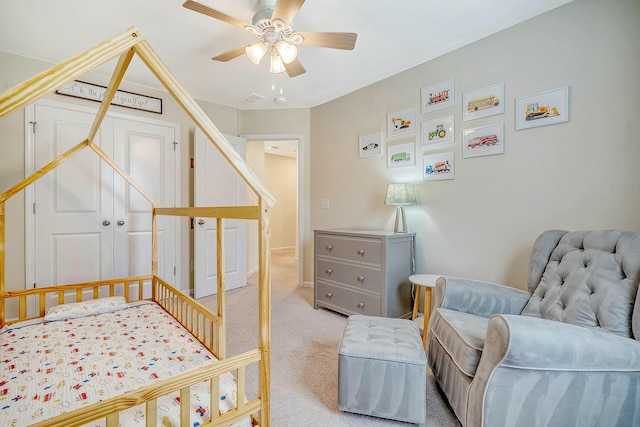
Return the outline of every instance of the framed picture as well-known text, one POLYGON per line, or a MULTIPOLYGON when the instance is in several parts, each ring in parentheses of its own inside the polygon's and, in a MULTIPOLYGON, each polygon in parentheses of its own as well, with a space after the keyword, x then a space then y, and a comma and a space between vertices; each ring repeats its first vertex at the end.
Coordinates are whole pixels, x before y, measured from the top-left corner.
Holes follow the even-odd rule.
POLYGON ((435 84, 421 88, 421 113, 423 114, 444 108, 450 107, 454 105, 454 79, 452 78, 435 84))
POLYGON ((387 129, 388 137, 391 138, 414 133, 414 108, 408 108, 403 110, 391 113, 387 115, 387 129))
POLYGON ((358 145, 359 149, 359 157, 362 158, 381 155, 382 153, 382 144, 383 136, 382 132, 376 133, 359 137, 358 145))
POLYGON ((463 130, 463 158, 468 158, 500 154, 504 153, 504 123, 500 123, 491 125, 463 130))
POLYGON ((415 166, 415 142, 407 142, 409 143, 398 144, 400 145, 389 146, 387 150, 388 164, 388 168, 402 167, 405 166, 415 166))
POLYGON ((422 148, 424 149, 441 144, 452 143, 454 142, 454 118, 453 114, 435 119, 423 121, 422 126, 421 140, 422 148))
POLYGON ((463 120, 466 121, 494 115, 499 114, 503 114, 505 110, 504 105, 504 82, 500 82, 483 88, 477 89, 463 93, 463 120))
POLYGON ((446 152, 423 156, 423 180, 425 181, 446 180, 455 178, 454 156, 454 152, 446 152))
POLYGON ((515 126, 516 130, 520 130, 535 127, 555 124, 569 121, 569 86, 516 98, 515 103, 515 126))

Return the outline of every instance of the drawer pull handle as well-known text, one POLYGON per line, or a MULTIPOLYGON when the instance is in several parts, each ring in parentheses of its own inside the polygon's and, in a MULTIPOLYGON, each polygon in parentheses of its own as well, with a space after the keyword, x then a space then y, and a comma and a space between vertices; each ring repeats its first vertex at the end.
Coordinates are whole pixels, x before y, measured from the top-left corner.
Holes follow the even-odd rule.
POLYGON ((364 308, 365 304, 364 302, 359 302, 357 305, 358 308, 364 308))
POLYGON ((326 295, 326 297, 330 299, 332 297, 332 293, 330 292, 329 291, 326 295))
POLYGON ((329 267, 326 271, 327 274, 330 275, 331 275, 333 270, 330 268, 329 267))
POLYGON ((364 281, 365 277, 361 275, 357 277, 357 280, 361 282, 364 281))
POLYGON ((358 252, 359 255, 363 255, 365 254, 365 250, 364 249, 360 249, 358 252))
POLYGON ((330 252, 332 251, 333 247, 333 245, 329 244, 331 245, 328 245, 326 249, 330 252))

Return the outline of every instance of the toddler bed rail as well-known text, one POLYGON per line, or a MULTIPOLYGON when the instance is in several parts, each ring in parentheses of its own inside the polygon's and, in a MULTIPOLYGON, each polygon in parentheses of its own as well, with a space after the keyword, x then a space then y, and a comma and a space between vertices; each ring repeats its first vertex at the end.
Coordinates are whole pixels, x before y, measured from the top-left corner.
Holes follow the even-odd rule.
POLYGON ((117 427, 119 423, 119 412, 145 403, 146 426, 155 426, 157 418, 157 398, 173 393, 179 394, 181 425, 189 425, 190 405, 190 387, 204 381, 209 381, 210 399, 209 407, 210 421, 203 425, 216 425, 225 426, 259 412, 262 405, 262 398, 257 398, 246 402, 246 367, 261 362, 261 351, 256 349, 225 359, 220 354, 223 320, 195 300, 176 289, 158 277, 150 275, 32 289, 6 292, 3 298, 10 304, 13 299, 18 302, 18 317, 9 321, 4 321, 4 310, 1 319, 7 326, 20 321, 36 319, 45 315, 47 296, 54 295, 58 304, 80 302, 86 299, 88 289, 92 298, 121 295, 128 302, 143 301, 143 284, 151 280, 153 286, 152 299, 174 318, 220 360, 208 366, 163 380, 147 386, 38 423, 32 426, 62 427, 81 426, 91 421, 104 419, 106 427, 117 427), (237 381, 237 408, 219 415, 219 377, 229 371, 237 381), (37 316, 27 316, 28 297, 36 298, 39 304, 37 316))

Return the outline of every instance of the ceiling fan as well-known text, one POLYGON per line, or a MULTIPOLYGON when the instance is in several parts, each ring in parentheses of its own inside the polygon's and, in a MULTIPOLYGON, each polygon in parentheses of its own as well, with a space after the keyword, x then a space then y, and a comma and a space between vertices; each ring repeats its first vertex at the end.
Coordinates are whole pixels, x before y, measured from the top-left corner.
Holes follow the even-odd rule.
POLYGON ((243 45, 212 58, 212 60, 226 62, 245 53, 256 66, 266 54, 270 52, 270 72, 275 73, 286 72, 291 78, 306 73, 305 69, 297 58, 297 46, 310 46, 349 50, 354 49, 357 33, 333 32, 294 32, 291 22, 304 2, 304 0, 260 0, 263 8, 254 15, 251 24, 247 23, 194 1, 188 0, 183 4, 184 7, 241 28, 257 36, 258 41, 243 45))

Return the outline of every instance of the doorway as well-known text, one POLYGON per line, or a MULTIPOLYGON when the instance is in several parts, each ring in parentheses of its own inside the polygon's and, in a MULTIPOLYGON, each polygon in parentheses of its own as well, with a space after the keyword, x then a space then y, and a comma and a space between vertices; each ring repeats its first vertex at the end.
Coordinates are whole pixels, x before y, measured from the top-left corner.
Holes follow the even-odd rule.
POLYGON ((290 255, 297 265, 298 286, 302 286, 302 258, 303 246, 301 241, 303 233, 301 229, 303 213, 302 206, 302 147, 303 135, 244 135, 247 141, 247 163, 263 182, 269 191, 276 199, 276 203, 271 212, 271 253, 285 256, 290 255))

